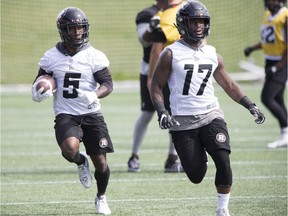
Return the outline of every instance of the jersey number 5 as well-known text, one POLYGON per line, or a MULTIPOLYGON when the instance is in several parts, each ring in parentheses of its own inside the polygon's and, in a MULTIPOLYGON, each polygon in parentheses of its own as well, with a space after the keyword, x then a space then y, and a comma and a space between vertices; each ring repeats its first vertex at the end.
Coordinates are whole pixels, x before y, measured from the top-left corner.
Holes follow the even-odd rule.
MULTIPOLYGON (((204 73, 204 71, 207 71, 207 73, 200 86, 198 91, 196 95, 202 95, 203 93, 209 78, 211 76, 212 70, 212 65, 210 64, 200 64, 198 68, 198 73, 204 73)), ((188 95, 193 74, 194 70, 194 65, 192 64, 185 64, 184 69, 184 70, 188 70, 187 71, 183 88, 183 90, 182 94, 184 95, 188 95)))
POLYGON ((79 89, 79 82, 81 75, 80 73, 66 73, 65 76, 64 81, 64 85, 63 87, 71 89, 73 91, 65 90, 63 92, 63 97, 66 98, 77 98, 78 96, 78 91, 77 93, 76 89, 79 89))

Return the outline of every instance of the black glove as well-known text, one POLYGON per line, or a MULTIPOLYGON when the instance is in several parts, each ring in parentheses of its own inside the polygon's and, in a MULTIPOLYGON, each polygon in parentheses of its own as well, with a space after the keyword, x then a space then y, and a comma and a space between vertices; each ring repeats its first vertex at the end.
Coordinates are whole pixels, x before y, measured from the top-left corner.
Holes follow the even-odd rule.
POLYGON ((253 48, 249 47, 248 47, 244 49, 244 55, 247 57, 250 55, 253 50, 253 48))
POLYGON ((160 127, 162 129, 167 129, 171 128, 174 124, 179 125, 180 125, 178 121, 177 121, 172 117, 170 115, 167 110, 164 110, 158 113, 159 128, 160 127))
POLYGON ((150 21, 150 23, 148 29, 147 28, 148 32, 152 33, 150 32, 153 32, 155 30, 160 28, 160 17, 158 16, 153 16, 150 21))
POLYGON ((261 124, 265 121, 265 117, 263 113, 260 110, 255 104, 252 104, 249 108, 250 113, 256 118, 255 121, 257 124, 261 124))

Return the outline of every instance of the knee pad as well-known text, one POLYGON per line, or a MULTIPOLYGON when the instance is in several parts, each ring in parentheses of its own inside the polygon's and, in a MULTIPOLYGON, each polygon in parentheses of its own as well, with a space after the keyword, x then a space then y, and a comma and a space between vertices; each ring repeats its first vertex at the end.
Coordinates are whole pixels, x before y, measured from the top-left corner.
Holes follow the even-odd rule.
POLYGON ((230 164, 229 152, 225 150, 219 150, 210 154, 214 161, 216 168, 215 185, 219 187, 230 187, 232 184, 232 170, 230 164))
POLYGON ((197 184, 201 183, 206 173, 207 169, 207 164, 205 163, 204 165, 196 169, 186 172, 186 174, 189 179, 192 183, 197 184))

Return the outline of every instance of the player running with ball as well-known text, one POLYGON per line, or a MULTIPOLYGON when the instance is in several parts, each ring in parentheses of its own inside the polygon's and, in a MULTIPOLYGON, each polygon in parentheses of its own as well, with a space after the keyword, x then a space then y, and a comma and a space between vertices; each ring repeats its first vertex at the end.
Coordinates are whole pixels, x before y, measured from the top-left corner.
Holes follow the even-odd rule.
MULTIPOLYGON (((71 163, 75 163, 78 167, 80 181, 85 188, 89 188, 92 184, 92 180, 89 168, 88 159, 84 154, 79 153, 80 142, 83 142, 87 153, 92 161, 95 168, 94 176, 96 180, 97 188, 97 193, 95 201, 96 213, 107 215, 111 213, 107 203, 105 194, 109 179, 110 173, 106 158, 106 153, 114 152, 113 147, 107 127, 100 109, 99 99, 107 96, 113 91, 113 85, 111 75, 108 69, 109 62, 104 53, 92 47, 88 41, 89 31, 89 24, 85 14, 79 8, 69 7, 61 11, 57 18, 57 26, 62 41, 57 43, 56 47, 48 50, 41 59, 39 63, 40 68, 36 79, 43 74, 47 74, 54 77, 57 86, 57 90, 54 94, 55 132, 56 138, 64 158, 71 163)), ((39 102, 53 95, 51 90, 44 92, 36 89, 36 82, 32 87, 32 96, 33 100, 39 102)))

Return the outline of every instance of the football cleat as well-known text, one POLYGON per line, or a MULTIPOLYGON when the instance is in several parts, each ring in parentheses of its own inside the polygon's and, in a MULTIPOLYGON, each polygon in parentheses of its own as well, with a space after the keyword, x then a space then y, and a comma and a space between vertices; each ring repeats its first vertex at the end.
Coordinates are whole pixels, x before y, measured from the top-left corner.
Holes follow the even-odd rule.
POLYGON ((216 212, 216 216, 230 216, 228 208, 224 208, 220 209, 217 209, 216 212))
POLYGON ((85 158, 85 162, 83 164, 79 165, 78 166, 79 177, 80 181, 83 186, 83 187, 87 188, 91 187, 92 181, 92 177, 90 172, 88 158, 83 154, 82 154, 85 158))
POLYGON ((283 148, 288 146, 288 135, 281 135, 277 140, 273 142, 268 144, 267 147, 268 148, 272 149, 277 148, 283 148))
POLYGON ((140 164, 139 157, 137 155, 133 155, 129 158, 128 163, 128 171, 131 172, 139 172, 140 170, 140 164))
POLYGON ((96 214, 109 215, 111 214, 111 211, 106 200, 106 196, 105 195, 101 195, 100 197, 96 196, 95 203, 96 210, 96 214))
POLYGON ((170 163, 172 162, 167 159, 165 162, 164 168, 164 172, 167 173, 176 173, 183 172, 183 168, 179 160, 180 159, 173 161, 175 162, 170 163))

